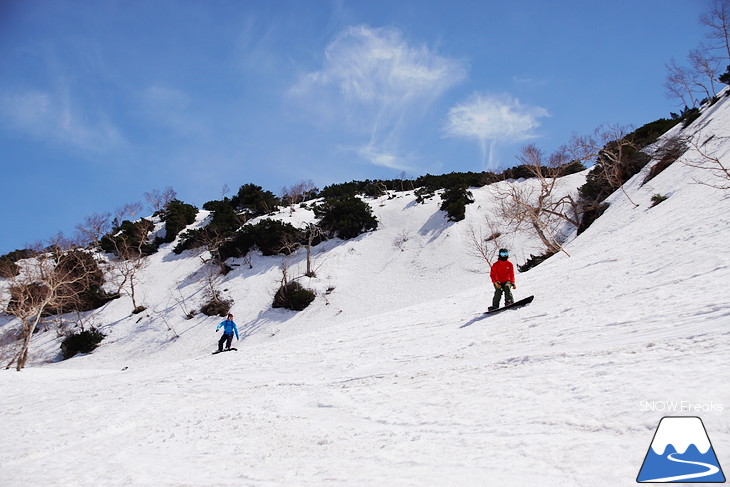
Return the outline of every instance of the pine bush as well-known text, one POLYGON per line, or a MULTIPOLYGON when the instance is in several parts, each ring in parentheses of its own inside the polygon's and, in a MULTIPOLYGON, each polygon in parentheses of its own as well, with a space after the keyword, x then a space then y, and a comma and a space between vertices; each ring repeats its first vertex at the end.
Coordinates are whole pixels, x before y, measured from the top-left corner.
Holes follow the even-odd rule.
POLYGON ((64 359, 68 359, 79 353, 90 353, 97 348, 105 336, 104 334, 95 328, 90 329, 68 335, 61 343, 61 348, 64 359))
POLYGON ((335 198, 327 198, 319 205, 315 206, 314 211, 316 216, 321 219, 319 226, 327 231, 344 240, 355 238, 362 233, 376 229, 378 224, 377 220, 368 204, 355 196, 343 196, 335 198))
POLYGON ((283 308, 298 311, 304 310, 315 299, 316 295, 313 291, 305 288, 295 281, 292 281, 280 287, 275 295, 272 308, 283 308))

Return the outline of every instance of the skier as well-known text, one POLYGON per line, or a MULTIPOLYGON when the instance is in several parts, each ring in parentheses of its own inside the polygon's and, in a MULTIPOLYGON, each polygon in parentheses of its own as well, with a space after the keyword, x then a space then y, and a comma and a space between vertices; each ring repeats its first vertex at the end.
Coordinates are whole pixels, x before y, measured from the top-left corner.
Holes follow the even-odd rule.
POLYGON ((505 307, 513 303, 512 289, 516 289, 513 264, 508 260, 509 256, 509 251, 503 248, 499 250, 499 254, 498 261, 492 265, 490 273, 491 280, 495 289, 495 293, 493 298, 492 305, 487 309, 490 311, 499 308, 500 302, 503 292, 505 296, 505 307))
POLYGON ((239 340, 239 336, 236 324, 233 321, 233 314, 229 313, 226 320, 225 320, 218 325, 216 329, 216 333, 222 326, 224 328, 223 333, 219 341, 218 346, 218 352, 222 352, 224 341, 226 344, 226 350, 230 350, 233 337, 235 332, 236 339, 239 340))

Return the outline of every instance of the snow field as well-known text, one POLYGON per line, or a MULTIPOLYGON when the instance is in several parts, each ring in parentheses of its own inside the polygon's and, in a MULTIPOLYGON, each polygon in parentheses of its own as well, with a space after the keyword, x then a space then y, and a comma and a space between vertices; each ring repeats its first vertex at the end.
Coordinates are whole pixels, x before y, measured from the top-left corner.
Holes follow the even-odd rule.
MULTIPOLYGON (((0 451, 0 485, 406 485, 612 486, 633 483, 660 418, 668 413, 641 410, 641 401, 672 400, 722 404, 726 409, 701 413, 721 465, 730 465, 730 390, 725 386, 730 352, 730 255, 730 198, 726 192, 693 181, 711 179, 708 172, 682 163, 695 156, 691 151, 650 182, 642 185, 648 166, 625 186, 638 209, 619 191, 610 198, 611 207, 589 230, 565 246, 567 250, 517 278, 516 298, 537 295, 530 306, 486 318, 482 313, 491 299, 485 267, 468 252, 468 225, 478 225, 495 204, 487 188, 474 190, 476 202, 467 207, 467 221, 450 225, 437 210, 438 200, 416 206, 411 195, 371 203, 380 223, 379 230, 347 242, 331 241, 317 247, 318 278, 303 281, 318 290, 318 299, 301 314, 268 308, 279 280, 281 258, 255 257, 253 270, 242 264, 217 284, 237 301, 233 310, 244 339, 236 345, 240 351, 212 356, 217 320, 200 317, 183 321, 176 295, 196 304, 205 276, 199 258, 192 252, 177 256, 164 249, 150 259, 142 292, 150 313, 129 317, 130 301, 118 299, 92 317, 110 335, 93 354, 53 364, 59 341, 52 332, 40 333, 32 346, 36 363, 21 373, 0 370, 0 422, 7 447, 0 451), (669 194, 669 199, 650 209, 650 198, 654 194, 669 194), (166 321, 181 335, 174 340, 166 321)), ((716 141, 730 135, 730 106, 726 97, 695 123, 716 141)), ((516 263, 541 249, 535 238, 522 233, 508 237, 516 263)), ((294 274, 303 273, 302 253, 287 260, 294 274)), ((304 222, 311 215, 299 209, 281 217, 304 222)), ((565 179, 566 189, 578 187, 582 174, 565 179)))

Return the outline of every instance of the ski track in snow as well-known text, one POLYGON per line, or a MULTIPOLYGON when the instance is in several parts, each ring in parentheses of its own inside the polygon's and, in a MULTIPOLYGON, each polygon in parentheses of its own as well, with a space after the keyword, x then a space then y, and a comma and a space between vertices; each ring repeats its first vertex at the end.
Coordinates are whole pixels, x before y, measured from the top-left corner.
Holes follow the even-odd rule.
MULTIPOLYGON (((0 485, 185 485, 277 486, 290 485, 406 485, 610 486, 632 484, 662 413, 641 411, 640 401, 681 400, 730 405, 730 390, 725 386, 730 350, 730 304, 726 287, 730 279, 730 199, 724 192, 691 181, 710 177, 708 172, 681 164, 692 151, 642 187, 649 165, 625 186, 640 208, 633 208, 620 190, 610 198, 611 207, 592 227, 565 247, 572 256, 559 254, 518 278, 516 298, 537 295, 532 305, 481 319, 491 297, 486 269, 468 250, 468 225, 479 225, 495 203, 488 188, 476 189, 464 223, 450 224, 437 209, 438 198, 417 206, 412 194, 369 201, 381 224, 378 230, 347 242, 331 241, 317 246, 317 278, 301 280, 318 291, 318 299, 302 313, 269 309, 279 279, 281 258, 254 256, 251 270, 241 260, 218 286, 237 301, 233 308, 242 338, 237 353, 215 355, 217 318, 182 319, 181 299, 191 308, 198 306, 206 277, 196 253, 170 254, 173 243, 151 257, 140 290, 149 313, 130 317, 130 300, 122 297, 86 317, 109 335, 95 353, 58 363, 58 339, 53 331, 37 333, 32 346, 33 362, 24 372, 0 371, 0 423, 5 447, 0 452, 0 485), (672 193, 666 201, 650 209, 651 195, 672 193)), ((722 464, 727 462, 730 427, 726 411, 701 413, 722 464)), ((725 98, 697 121, 705 134, 730 135, 730 98, 725 98)), ((516 263, 542 251, 535 238, 521 233, 506 237, 516 263)), ((0 357, 9 359, 16 322, 0 316, 0 357)), ((312 218, 310 210, 298 209, 279 216, 296 224, 312 218)), ((287 258, 292 274, 302 273, 303 253, 287 258)), ((565 178, 565 188, 579 186, 584 173, 565 178)))

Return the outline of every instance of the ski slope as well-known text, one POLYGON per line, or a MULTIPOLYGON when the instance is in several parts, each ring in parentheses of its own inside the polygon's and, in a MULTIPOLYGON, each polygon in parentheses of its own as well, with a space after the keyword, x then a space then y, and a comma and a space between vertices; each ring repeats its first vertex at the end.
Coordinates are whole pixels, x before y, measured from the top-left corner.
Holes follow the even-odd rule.
MULTIPOLYGON (((712 172, 685 164, 699 159, 693 149, 647 184, 641 184, 652 163, 624 187, 638 208, 619 190, 605 214, 561 253, 517 278, 516 300, 534 293, 536 301, 524 308, 484 318, 492 294, 485 264, 470 253, 468 235, 495 207, 490 187, 473 190, 476 202, 468 207, 465 222, 448 223, 435 200, 419 206, 411 193, 369 201, 380 222, 378 230, 351 241, 330 241, 317 246, 317 277, 302 283, 319 291, 315 303, 300 313, 269 309, 280 279, 282 258, 254 256, 251 268, 238 259, 235 269, 216 284, 236 301, 232 310, 242 336, 237 352, 214 355, 218 320, 201 316, 185 321, 180 302, 194 308, 200 301, 207 273, 195 251, 176 256, 166 247, 150 258, 140 294, 148 312, 132 316, 130 299, 121 298, 85 318, 109 335, 95 353, 58 363, 58 336, 52 331, 38 334, 32 346, 33 362, 22 372, 0 370, 0 418, 4 447, 0 453, 0 485, 161 485, 180 486, 389 485, 617 486, 633 483, 662 415, 701 415, 722 465, 730 465, 730 389, 726 386, 730 352, 730 192, 697 182, 716 184, 712 172), (642 401, 683 401, 698 410, 645 411, 642 401), (653 194, 669 195, 667 200, 651 208, 653 194)), ((729 163, 730 98, 724 97, 690 127, 709 151, 729 163)), ((505 237, 516 264, 543 250, 533 235, 521 233, 505 237)), ((303 253, 287 259, 291 275, 303 274, 303 253)), ((585 172, 563 179, 564 191, 572 191, 583 182, 585 172)), ((295 223, 313 218, 307 209, 279 215, 295 223)), ((3 330, 18 326, 4 317, 3 330)))

